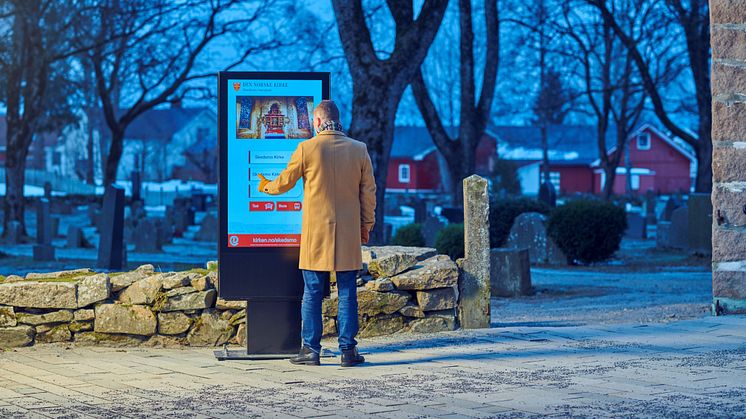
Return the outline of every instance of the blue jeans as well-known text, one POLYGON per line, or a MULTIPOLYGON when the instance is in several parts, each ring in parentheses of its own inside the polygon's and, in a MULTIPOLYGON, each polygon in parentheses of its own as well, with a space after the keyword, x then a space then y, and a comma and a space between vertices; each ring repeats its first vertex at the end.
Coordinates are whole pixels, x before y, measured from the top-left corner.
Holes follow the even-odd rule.
MULTIPOLYGON (((318 353, 321 349, 320 342, 323 330, 321 309, 325 282, 329 280, 330 272, 302 270, 304 281, 304 291, 302 303, 302 335, 303 345, 318 353)), ((357 271, 341 271, 336 273, 338 293, 338 340, 340 350, 348 350, 354 348, 357 344, 355 337, 359 330, 358 317, 358 306, 356 290, 356 281, 357 271)))

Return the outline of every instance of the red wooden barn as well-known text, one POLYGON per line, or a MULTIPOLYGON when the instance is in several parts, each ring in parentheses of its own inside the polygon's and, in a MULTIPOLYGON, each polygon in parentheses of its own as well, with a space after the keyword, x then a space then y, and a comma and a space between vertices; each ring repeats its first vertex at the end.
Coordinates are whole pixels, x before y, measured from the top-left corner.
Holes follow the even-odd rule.
MULTIPOLYGON (((403 193, 423 195, 434 195, 446 193, 450 184, 445 160, 437 150, 428 131, 425 127, 408 126, 400 126, 395 129, 394 140, 388 169, 386 193, 403 193)), ((490 161, 496 157, 496 140, 489 135, 484 135, 478 146, 477 153, 476 172, 483 175, 488 173, 490 161)))
MULTIPOLYGON (((649 190, 664 194, 690 190, 696 167, 696 157, 687 145, 672 138, 650 124, 643 124, 633 131, 628 140, 628 152, 622 158, 614 183, 614 194, 626 193, 627 183, 626 179, 628 166, 630 171, 632 192, 644 193, 649 190)), ((596 127, 591 125, 553 125, 548 127, 549 162, 550 178, 560 195, 579 193, 601 193, 605 176, 601 167, 596 138, 596 127)), ((446 193, 449 184, 447 166, 434 145, 426 127, 396 127, 388 172, 387 193, 406 193, 422 195, 434 195, 446 193)), ((531 126, 490 126, 480 142, 477 152, 477 174, 489 175, 491 162, 498 158, 516 162, 523 195, 534 195, 538 193, 542 161, 540 128, 531 126)), ((608 153, 615 153, 615 131, 611 128, 607 135, 608 153)))

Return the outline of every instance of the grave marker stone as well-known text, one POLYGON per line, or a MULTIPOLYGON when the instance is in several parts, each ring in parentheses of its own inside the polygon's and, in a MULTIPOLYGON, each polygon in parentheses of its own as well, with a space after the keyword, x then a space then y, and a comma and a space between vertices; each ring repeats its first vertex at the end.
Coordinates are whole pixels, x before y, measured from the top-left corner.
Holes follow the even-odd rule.
POLYGON ((82 230, 79 226, 73 225, 69 225, 67 233, 67 237, 66 248, 80 248, 85 247, 85 240, 84 235, 82 230))
POLYGON ((546 229, 546 217, 540 213, 532 212, 523 213, 516 217, 510 231, 506 245, 507 247, 524 248, 528 248, 531 264, 537 264, 563 265, 567 263, 567 258, 559 248, 552 238, 548 236, 546 229))
POLYGON ((656 217, 656 211, 657 197, 654 191, 649 189, 646 193, 645 208, 645 217, 647 225, 655 225, 657 220, 656 217))
POLYGON ((489 231, 489 205, 488 184, 487 180, 475 174, 463 180, 464 208, 464 230, 465 256, 462 263, 462 277, 458 284, 459 292, 458 316, 461 327, 466 329, 485 328, 490 327, 490 254, 489 231))
POLYGON ((671 223, 669 233, 669 247, 680 249, 687 249, 689 244, 688 235, 689 228, 688 223, 689 223, 688 208, 687 206, 681 206, 673 211, 671 218, 671 223))
POLYGON ((51 207, 50 202, 47 198, 41 198, 37 207, 37 237, 36 244, 33 248, 33 259, 36 261, 51 261, 55 260, 55 249, 51 244, 53 239, 52 222, 50 212, 51 207))
POLYGON ((438 233, 445 225, 442 221, 436 217, 427 217, 422 226, 422 233, 425 241, 425 245, 429 247, 433 247, 438 233))
POLYGON ((539 194, 539 201, 543 202, 552 208, 556 206, 557 193, 554 186, 551 182, 544 182, 540 185, 539 194))
POLYGON ((625 237, 632 239, 647 239, 647 222, 646 218, 642 216, 639 212, 627 212, 627 222, 628 226, 624 233, 625 237))
POLYGON ((491 272, 490 276, 491 292, 492 296, 511 297, 530 295, 532 290, 530 271, 530 266, 529 253, 528 249, 506 248, 496 248, 490 250, 491 264, 491 272))
POLYGON ((710 254, 712 250, 712 204, 710 194, 706 193, 693 193, 689 195, 688 204, 688 246, 691 250, 707 254, 710 254))
POLYGON ((98 253, 98 267, 111 270, 121 270, 125 265, 125 250, 123 240, 124 214, 124 189, 118 186, 111 185, 107 189, 104 196, 104 202, 101 219, 100 238, 98 253))
POLYGON ((668 198, 661 217, 661 221, 672 221, 672 217, 673 213, 677 208, 681 207, 681 203, 673 196, 668 198))
POLYGON ((139 221, 134 236, 135 249, 137 252, 150 253, 160 252, 162 249, 162 233, 159 234, 158 227, 156 220, 148 218, 146 218, 139 221))

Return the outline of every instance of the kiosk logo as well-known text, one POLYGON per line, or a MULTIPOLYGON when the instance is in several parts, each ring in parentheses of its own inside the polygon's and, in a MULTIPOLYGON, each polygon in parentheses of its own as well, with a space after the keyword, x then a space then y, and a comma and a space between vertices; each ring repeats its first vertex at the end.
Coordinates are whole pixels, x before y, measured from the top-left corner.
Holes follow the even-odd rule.
POLYGON ((241 83, 239 82, 234 82, 233 85, 233 87, 235 91, 239 91, 241 87, 241 83))
POLYGON ((229 237, 229 244, 234 247, 238 245, 239 241, 239 239, 237 236, 233 235, 229 237))

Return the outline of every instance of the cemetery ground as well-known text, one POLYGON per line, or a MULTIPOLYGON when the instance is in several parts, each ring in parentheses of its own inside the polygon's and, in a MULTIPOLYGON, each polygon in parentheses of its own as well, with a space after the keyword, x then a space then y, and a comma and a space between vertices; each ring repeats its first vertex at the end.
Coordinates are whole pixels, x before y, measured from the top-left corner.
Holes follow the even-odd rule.
MULTIPOLYGON (((0 417, 374 417, 526 417, 545 415, 590 417, 609 416, 659 417, 740 417, 746 410, 746 319, 742 316, 710 316, 711 280, 708 257, 680 251, 655 249, 655 240, 625 240, 612 261, 592 266, 534 267, 532 273, 534 295, 514 299, 492 298, 492 328, 420 335, 402 334, 361 340, 361 348, 369 361, 361 368, 339 368, 339 357, 323 358, 321 367, 294 366, 285 361, 217 361, 209 348, 118 348, 77 346, 73 344, 44 344, 0 352, 0 417)), ((335 340, 324 340, 324 347, 335 349, 335 340)))

